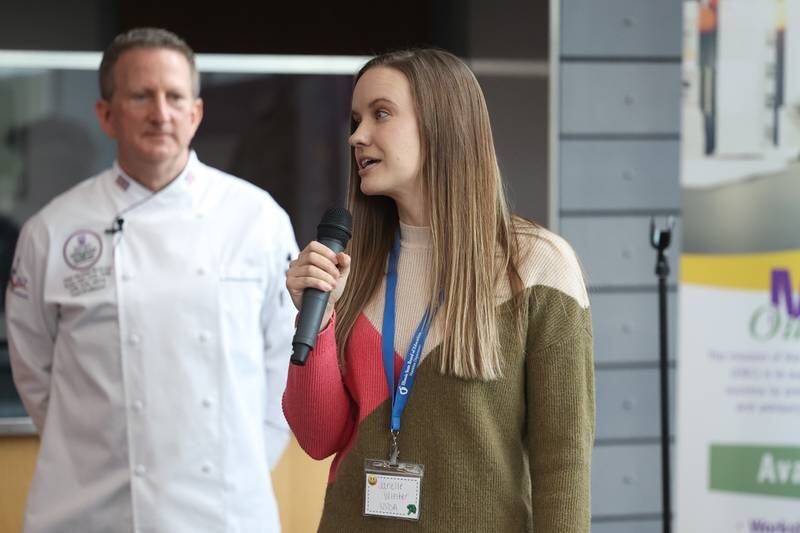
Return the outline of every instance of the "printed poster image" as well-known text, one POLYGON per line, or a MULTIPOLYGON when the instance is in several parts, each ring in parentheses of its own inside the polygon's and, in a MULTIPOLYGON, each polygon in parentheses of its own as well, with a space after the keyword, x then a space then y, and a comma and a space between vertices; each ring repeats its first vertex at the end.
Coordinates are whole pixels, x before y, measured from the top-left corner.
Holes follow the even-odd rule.
POLYGON ((680 266, 678 352, 675 529, 678 533, 800 532, 800 0, 709 0, 684 2, 682 136, 683 249, 680 266))

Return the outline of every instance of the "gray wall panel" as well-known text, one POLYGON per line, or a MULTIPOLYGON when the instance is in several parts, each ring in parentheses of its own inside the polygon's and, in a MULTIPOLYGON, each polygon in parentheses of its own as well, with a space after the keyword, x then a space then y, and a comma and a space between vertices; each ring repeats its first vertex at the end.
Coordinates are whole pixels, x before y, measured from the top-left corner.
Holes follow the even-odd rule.
MULTIPOLYGON (((590 298, 592 308, 593 330, 595 346, 595 362, 603 363, 656 362, 659 356, 658 323, 658 293, 654 290, 648 293, 591 293, 590 298)), ((668 317, 668 327, 670 359, 674 359, 675 347, 674 343, 677 320, 677 298, 675 292, 670 292, 667 299, 668 317)))
MULTIPOLYGON (((597 423, 596 439, 660 438, 660 373, 658 367, 648 369, 635 369, 597 370, 596 375, 597 423)), ((675 435, 675 412, 674 408, 675 388, 675 372, 669 371, 670 419, 670 434, 675 435)))
MULTIPOLYGON (((656 444, 642 445, 599 446, 594 449, 593 460, 592 491, 592 515, 596 517, 630 515, 653 514, 661 512, 661 463, 660 446, 656 444)), ((672 462, 674 466, 674 452, 672 462)))
MULTIPOLYGON (((656 254, 650 243, 649 217, 637 216, 620 216, 616 217, 566 217, 561 219, 561 233, 574 247, 583 266, 590 287, 602 287, 657 286, 657 281, 654 272, 656 254)), ((670 259, 670 282, 674 283, 677 278, 677 252, 680 248, 680 222, 678 221, 674 230, 670 259)), ((657 222, 663 223, 663 216, 657 222)))
POLYGON ((612 209, 625 209, 633 206, 644 209, 678 209, 680 205, 679 166, 680 143, 676 140, 657 141, 645 140, 606 140, 588 141, 566 140, 561 143, 560 165, 561 169, 560 209, 575 210, 612 209))
MULTIPOLYGON (((656 254, 650 244, 650 212, 680 214, 680 130, 682 2, 669 0, 560 0, 551 4, 553 85, 551 146, 551 221, 575 249, 584 268, 591 293, 595 347, 597 395, 597 434, 592 477, 593 533, 655 533, 661 530, 661 476, 659 402, 657 278, 654 273, 656 254)), ((676 298, 674 288, 678 275, 681 234, 677 225, 670 250, 669 342, 671 355, 675 353, 676 298)), ((674 406, 674 369, 670 374, 670 388, 674 406)), ((670 418, 674 434, 674 408, 670 418)))
POLYGON ((571 62, 561 64, 561 93, 560 106, 562 135, 599 134, 666 134, 677 135, 679 131, 681 84, 680 63, 597 63, 571 62))
POLYGON ((626 521, 624 522, 609 522, 593 523, 591 529, 591 533, 661 533, 663 530, 662 521, 626 521))
POLYGON ((681 10, 676 0, 605 0, 601 2, 594 0, 562 0, 561 5, 561 53, 566 56, 600 57, 607 56, 641 57, 652 56, 679 56, 681 52, 681 10))

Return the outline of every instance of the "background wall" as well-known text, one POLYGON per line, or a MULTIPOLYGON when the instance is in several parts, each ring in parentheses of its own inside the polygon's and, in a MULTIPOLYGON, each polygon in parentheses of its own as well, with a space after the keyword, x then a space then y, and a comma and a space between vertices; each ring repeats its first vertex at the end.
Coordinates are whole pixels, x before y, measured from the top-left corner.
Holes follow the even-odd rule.
MULTIPOLYGON (((655 252, 650 246, 649 219, 654 214, 662 224, 666 215, 680 215, 679 171, 681 16, 681 2, 658 0, 558 0, 555 20, 559 36, 551 53, 553 70, 558 69, 558 110, 553 128, 554 152, 553 196, 557 203, 550 219, 577 250, 590 286, 594 327, 597 389, 597 437, 594 455, 592 495, 594 533, 653 533, 661 531, 661 499, 658 350, 657 279, 654 274, 655 252)), ((675 284, 680 246, 680 222, 670 250, 670 351, 674 369, 675 284)), ((674 399, 674 372, 669 376, 674 399)))

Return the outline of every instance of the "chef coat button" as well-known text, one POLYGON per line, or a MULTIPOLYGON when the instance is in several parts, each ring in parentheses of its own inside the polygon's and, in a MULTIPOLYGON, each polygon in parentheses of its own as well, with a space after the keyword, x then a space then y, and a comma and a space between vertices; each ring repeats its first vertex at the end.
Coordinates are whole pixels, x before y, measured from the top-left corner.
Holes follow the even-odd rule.
POLYGON ((135 334, 132 334, 129 338, 129 344, 134 346, 138 344, 139 344, 140 340, 139 336, 135 334))
POLYGON ((135 475, 140 477, 144 475, 146 473, 146 469, 145 466, 140 464, 135 467, 134 471, 135 475))
POLYGON ((206 273, 206 269, 202 267, 198 267, 196 273, 200 276, 204 276, 206 273))
POLYGON ((128 282, 132 280, 133 279, 133 275, 128 273, 124 273, 123 275, 122 273, 122 279, 124 282, 128 282))
POLYGON ((206 408, 210 408, 213 404, 212 400, 208 398, 204 398, 202 401, 202 406, 206 408))
POLYGON ((198 336, 198 340, 202 343, 206 343, 208 340, 208 334, 205 332, 201 332, 198 336))
POLYGON ((134 410, 138 412, 142 410, 144 406, 143 402, 139 400, 138 400, 134 402, 133 402, 132 406, 134 410))
POLYGON ((211 464, 210 463, 206 463, 202 465, 201 470, 204 474, 209 474, 212 472, 213 468, 211 464))
POLYGON ((196 214, 196 218, 199 219, 203 219, 205 217, 205 213, 201 212, 197 212, 196 214))

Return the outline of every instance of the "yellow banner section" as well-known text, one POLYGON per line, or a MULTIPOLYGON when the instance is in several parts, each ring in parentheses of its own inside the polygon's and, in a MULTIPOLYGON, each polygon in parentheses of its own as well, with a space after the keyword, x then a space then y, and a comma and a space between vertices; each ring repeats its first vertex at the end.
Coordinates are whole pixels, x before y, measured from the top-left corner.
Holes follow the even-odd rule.
POLYGON ((797 288, 800 284, 800 250, 752 254, 682 254, 680 262, 680 279, 682 283, 707 286, 748 290, 770 290, 771 274, 773 270, 780 269, 789 271, 793 288, 797 288))

